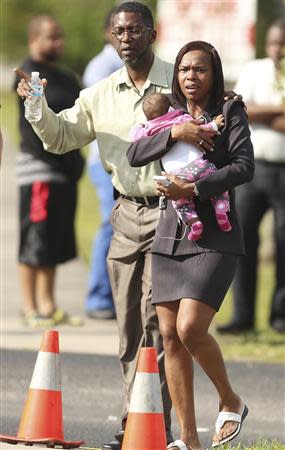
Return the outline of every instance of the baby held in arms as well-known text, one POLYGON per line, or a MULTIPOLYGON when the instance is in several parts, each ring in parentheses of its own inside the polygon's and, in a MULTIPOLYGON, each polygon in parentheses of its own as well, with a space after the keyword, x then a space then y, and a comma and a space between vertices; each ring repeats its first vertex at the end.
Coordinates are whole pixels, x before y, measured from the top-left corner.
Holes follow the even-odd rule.
MULTIPOLYGON (((179 124, 194 120, 192 116, 186 113, 182 110, 176 110, 171 107, 171 101, 167 95, 159 93, 153 93, 146 97, 143 102, 143 110, 145 115, 148 120, 146 124, 141 124, 134 127, 131 132, 130 138, 133 142, 145 137, 154 135, 166 129, 179 124)), ((178 140, 171 148, 161 159, 161 163, 164 170, 181 178, 186 181, 194 182, 218 170, 215 165, 207 160, 201 150, 195 146, 178 140)), ((194 199, 182 198, 172 202, 173 206, 177 213, 179 218, 190 228, 188 239, 193 240, 197 240, 201 238, 203 231, 203 225, 196 212, 194 199)), ((230 205, 228 191, 213 197, 212 196, 211 201, 214 208, 216 218, 219 228, 223 231, 227 232, 231 230, 231 225, 229 221, 227 213, 230 209, 230 205)), ((200 125, 207 133, 210 137, 219 134, 219 130, 224 126, 224 117, 219 115, 207 123, 208 114, 206 113, 198 119, 204 119, 204 124, 200 125)))

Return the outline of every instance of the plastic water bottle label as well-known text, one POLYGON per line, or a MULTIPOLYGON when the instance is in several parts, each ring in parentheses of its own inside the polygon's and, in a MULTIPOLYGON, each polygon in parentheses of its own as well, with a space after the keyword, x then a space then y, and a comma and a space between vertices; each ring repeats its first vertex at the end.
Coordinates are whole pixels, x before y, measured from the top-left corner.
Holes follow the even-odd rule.
POLYGON ((32 90, 31 94, 36 97, 41 97, 43 93, 43 90, 42 85, 35 85, 30 83, 30 88, 31 86, 32 90))

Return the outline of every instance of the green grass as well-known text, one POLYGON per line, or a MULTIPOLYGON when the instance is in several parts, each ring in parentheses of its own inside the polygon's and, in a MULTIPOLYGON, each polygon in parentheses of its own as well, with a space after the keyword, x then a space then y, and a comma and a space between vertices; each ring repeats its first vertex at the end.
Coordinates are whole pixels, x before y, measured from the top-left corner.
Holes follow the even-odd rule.
MULTIPOLYGON (((226 445, 218 447, 221 450, 284 450, 284 444, 280 443, 281 442, 273 441, 261 440, 254 444, 250 444, 243 447, 240 443, 237 447, 233 447, 229 445, 226 445)), ((100 448, 86 447, 82 446, 84 447, 80 447, 81 449, 92 450, 101 450, 100 448)))
POLYGON ((285 353, 284 348, 285 341, 284 336, 272 331, 268 324, 269 311, 270 307, 271 297, 273 290, 273 284, 274 268, 272 263, 261 262, 259 270, 259 279, 257 297, 257 306, 256 331, 251 333, 246 333, 241 336, 219 335, 215 333, 215 325, 227 323, 231 319, 232 305, 232 297, 231 290, 228 294, 218 314, 217 314, 215 323, 212 328, 212 331, 220 345, 226 359, 238 361, 243 360, 251 360, 269 362, 284 362, 285 353))
MULTIPOLYGON (((248 444, 244 447, 241 443, 237 446, 233 447, 229 445, 226 445, 218 447, 218 449, 223 450, 284 450, 284 446, 285 445, 280 442, 276 441, 261 440, 253 444, 248 444)), ((101 450, 100 448, 80 447, 80 448, 88 450, 101 450)))
POLYGON ((284 450, 284 446, 285 445, 280 442, 276 441, 261 440, 253 444, 249 444, 245 446, 241 444, 235 447, 230 446, 230 445, 226 446, 226 445, 219 447, 222 450, 284 450))
MULTIPOLYGON (((229 292, 220 311, 217 315, 212 330, 221 346, 224 355, 226 359, 238 361, 243 360, 255 360, 253 361, 284 363, 285 358, 284 347, 284 336, 274 333, 270 328, 268 324, 269 310, 273 286, 273 266, 270 256, 267 261, 263 258, 260 264, 257 298, 256 332, 244 334, 243 336, 220 336, 215 334, 215 325, 225 323, 231 318, 231 309, 232 305, 231 292, 229 292)), ((94 234, 100 223, 100 215, 95 191, 88 178, 86 172, 79 184, 79 199, 76 226, 79 244, 79 250, 82 257, 88 265, 90 257, 92 241, 94 234)), ((14 144, 18 144, 19 138, 17 127, 17 116, 16 97, 11 93, 4 93, 1 98, 2 108, 1 125, 9 134, 10 138, 14 144)), ((82 154, 86 154, 86 149, 84 149, 82 154)), ((9 150, 4 147, 4 152, 9 150)), ((280 447, 269 447, 278 449, 280 447)))

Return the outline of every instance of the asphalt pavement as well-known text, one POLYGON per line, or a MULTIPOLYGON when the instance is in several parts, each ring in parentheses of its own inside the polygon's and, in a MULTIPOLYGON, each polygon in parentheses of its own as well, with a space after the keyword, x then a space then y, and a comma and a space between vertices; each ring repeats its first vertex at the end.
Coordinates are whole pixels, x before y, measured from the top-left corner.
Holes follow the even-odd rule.
MULTIPOLYGON (((103 321, 87 319, 84 315, 84 300, 88 278, 87 268, 79 258, 59 267, 56 291, 59 306, 73 314, 81 316, 85 321, 82 327, 59 326, 61 368, 64 390, 64 408, 65 438, 69 440, 84 439, 90 448, 100 447, 119 426, 122 390, 117 354, 118 350, 118 342, 116 321, 103 321)), ((41 340, 42 330, 35 330, 25 327, 20 321, 21 300, 17 270, 17 191, 14 168, 15 152, 4 133, 5 141, 1 171, 1 255, 1 433, 15 435, 41 340)), ((260 439, 277 439, 285 442, 284 417, 285 406, 284 391, 284 364, 265 364, 248 362, 234 363, 228 362, 227 366, 230 378, 240 394, 247 402, 250 412, 238 441, 243 443, 254 442, 260 439)), ((195 381, 196 390, 197 418, 201 439, 205 447, 209 446, 218 405, 215 391, 202 371, 197 366, 195 381)), ((1 443, 0 449, 23 449, 28 447, 20 445, 16 446, 1 443)), ((178 432, 175 416, 173 429, 176 437, 178 432)))

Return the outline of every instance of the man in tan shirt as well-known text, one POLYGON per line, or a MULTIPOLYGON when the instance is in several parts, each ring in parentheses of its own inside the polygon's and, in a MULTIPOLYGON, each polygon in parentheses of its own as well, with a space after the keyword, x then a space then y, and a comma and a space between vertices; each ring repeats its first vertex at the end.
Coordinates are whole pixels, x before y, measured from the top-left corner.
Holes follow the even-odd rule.
MULTIPOLYGON (((140 168, 131 168, 126 157, 126 152, 129 145, 129 132, 133 125, 145 121, 141 105, 144 95, 154 91, 169 93, 172 79, 172 65, 162 61, 153 55, 151 45, 155 40, 156 35, 151 14, 147 7, 133 2, 128 2, 119 6, 114 16, 113 30, 118 51, 126 66, 101 82, 83 91, 73 107, 56 115, 49 108, 44 97, 43 102, 43 117, 39 122, 31 124, 47 150, 59 154, 88 144, 96 138, 98 143, 101 159, 106 171, 110 173, 114 187, 120 193, 133 199, 119 197, 115 206, 113 219, 114 231, 108 258, 108 264, 117 317, 120 341, 119 355, 122 367, 124 386, 124 403, 122 415, 123 428, 126 419, 139 350, 141 346, 157 346, 162 383, 162 389, 167 431, 170 432, 170 412, 171 404, 165 380, 163 364, 163 350, 155 309, 151 304, 151 287, 150 250, 158 216, 158 200, 155 196, 155 185, 151 176, 160 174, 159 162, 140 168)), ((112 442, 102 448, 120 449, 120 442, 112 442)), ((27 86, 22 88, 26 90, 18 92, 25 98, 27 86)))
MULTIPOLYGON (((152 177, 161 173, 159 162, 153 162, 144 167, 134 168, 130 167, 126 155, 129 144, 129 134, 133 125, 144 122, 145 118, 142 108, 143 97, 152 92, 170 93, 173 71, 173 65, 161 60, 153 54, 152 45, 156 38, 156 32, 153 28, 153 18, 149 8, 137 2, 125 2, 117 7, 113 16, 113 33, 116 43, 116 48, 125 66, 97 84, 82 91, 74 106, 57 114, 50 110, 43 97, 43 118, 32 126, 44 144, 46 150, 54 153, 61 154, 76 148, 85 146, 96 138, 99 146, 101 160, 106 170, 111 176, 113 185, 120 195, 113 209, 112 223, 114 231, 108 257, 108 266, 116 310, 120 342, 119 354, 124 382, 124 402, 122 414, 122 425, 124 430, 139 351, 142 346, 156 346, 158 354, 167 437, 169 443, 172 439, 170 429, 171 424, 170 417, 171 403, 165 379, 162 342, 158 327, 158 322, 155 308, 151 304, 151 247, 159 214, 158 199, 152 177)), ((183 137, 196 144, 204 138, 205 148, 209 146, 198 125, 189 123, 183 130, 183 137)), ((117 440, 103 445, 103 449, 120 450, 123 431, 116 434, 117 440)), ((29 97, 29 86, 26 79, 22 79, 17 90, 21 97, 29 97)))

